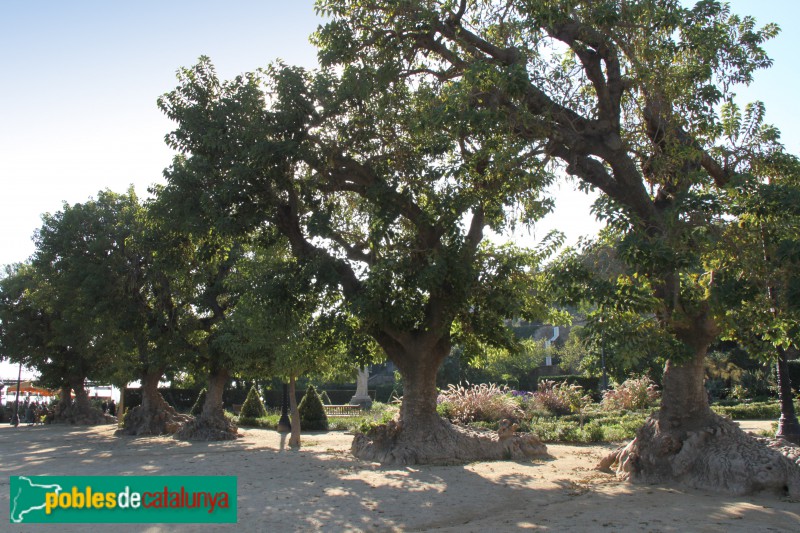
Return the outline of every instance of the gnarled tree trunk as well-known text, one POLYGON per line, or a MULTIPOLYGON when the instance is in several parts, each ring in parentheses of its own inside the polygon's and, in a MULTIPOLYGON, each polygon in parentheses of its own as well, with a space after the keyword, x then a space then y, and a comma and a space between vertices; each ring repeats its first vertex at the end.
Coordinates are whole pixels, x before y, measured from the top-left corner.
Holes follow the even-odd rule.
POLYGON ((739 494, 768 491, 800 497, 800 459, 788 457, 780 451, 745 433, 733 421, 715 414, 709 407, 704 386, 704 362, 709 340, 701 323, 697 325, 695 339, 683 339, 695 352, 690 360, 680 363, 668 360, 664 375, 664 386, 661 409, 647 420, 631 443, 610 455, 599 465, 603 470, 614 466, 618 476, 632 481, 650 483, 677 482, 690 487, 739 494))
POLYGON ((224 415, 223 404, 223 392, 230 376, 226 369, 219 369, 211 374, 205 400, 201 414, 194 419, 186 423, 176 434, 176 438, 184 440, 231 440, 237 437, 237 427, 224 415))
POLYGON ((59 393, 59 400, 57 406, 56 404, 53 420, 57 421, 70 406, 72 402, 71 393, 71 387, 67 384, 62 384, 59 393))
POLYGON ((436 385, 436 375, 439 367, 449 352, 450 346, 448 340, 428 337, 410 342, 400 348, 390 345, 387 352, 402 374, 404 382, 404 391, 399 419, 373 429, 366 434, 356 434, 351 449, 352 453, 359 458, 389 464, 456 464, 479 460, 518 459, 546 456, 546 447, 533 436, 517 436, 502 439, 496 434, 471 430, 454 425, 440 417, 436 411, 438 392, 436 385))
POLYGON ((158 390, 158 383, 163 373, 160 369, 143 374, 141 382, 142 398, 142 404, 131 410, 125 418, 123 427, 117 433, 131 435, 151 435, 174 434, 191 418, 186 415, 178 414, 163 398, 158 390))
POLYGON ((91 425, 109 423, 113 423, 115 418, 106 415, 100 410, 92 406, 90 399, 84 385, 84 377, 73 376, 69 378, 69 384, 62 387, 61 391, 62 397, 54 415, 54 421, 72 424, 91 425), (75 398, 71 399, 71 391, 75 392, 75 398))

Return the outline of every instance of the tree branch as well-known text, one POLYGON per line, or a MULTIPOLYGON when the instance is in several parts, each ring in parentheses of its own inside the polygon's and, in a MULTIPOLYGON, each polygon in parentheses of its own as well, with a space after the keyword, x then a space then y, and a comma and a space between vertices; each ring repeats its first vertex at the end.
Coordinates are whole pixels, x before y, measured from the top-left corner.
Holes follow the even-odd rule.
POLYGON ((306 239, 301 227, 299 211, 299 201, 295 189, 288 189, 289 202, 278 206, 275 220, 275 224, 288 239, 294 255, 299 259, 309 261, 321 261, 328 264, 338 276, 344 292, 350 298, 357 296, 363 289, 362 284, 350 266, 345 262, 332 256, 329 252, 312 244, 306 239))

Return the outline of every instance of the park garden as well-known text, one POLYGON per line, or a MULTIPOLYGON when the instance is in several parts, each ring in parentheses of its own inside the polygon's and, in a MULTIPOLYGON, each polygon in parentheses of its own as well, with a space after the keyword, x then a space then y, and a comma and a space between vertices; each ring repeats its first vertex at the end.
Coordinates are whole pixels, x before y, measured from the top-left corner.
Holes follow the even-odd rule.
POLYGON ((174 127, 165 140, 176 156, 148 198, 110 190, 43 216, 32 258, 7 267, 0 282, 0 357, 36 370, 41 385, 60 392, 51 420, 81 425, 106 422, 85 390, 86 379, 124 386, 139 380, 142 402, 122 413, 120 436, 171 435, 186 441, 234 440, 240 424, 279 428, 254 392, 237 416, 226 412, 225 391, 237 381, 287 383, 290 447, 301 447, 301 429, 345 428, 355 434, 351 453, 361 460, 393 465, 541 458, 548 442, 630 441, 603 461, 622 479, 738 493, 800 494, 800 466, 793 442, 800 440, 791 374, 800 339, 800 160, 784 149, 760 102, 737 102, 735 91, 772 63, 761 46, 779 32, 714 1, 585 2, 573 0, 517 2, 319 0, 315 5, 328 22, 312 36, 321 64, 313 71, 277 62, 227 80, 219 78, 210 57, 178 70, 176 87, 157 100, 174 127), (530 248, 504 242, 497 236, 535 225, 559 200, 547 187, 564 177, 599 196, 592 213, 606 224, 599 234, 569 249, 555 231, 530 248), (358 369, 388 361, 398 370, 398 393, 362 416, 326 422, 324 402, 312 389, 298 405, 298 390, 309 384, 353 382, 358 369), (161 381, 190 383, 206 389, 193 414, 179 411, 160 394, 161 381), (777 420, 778 447, 744 433, 726 416, 755 413, 777 420), (573 326, 570 337, 557 347, 546 346, 522 327, 573 326), (541 358, 556 358, 575 379, 539 376, 541 358))

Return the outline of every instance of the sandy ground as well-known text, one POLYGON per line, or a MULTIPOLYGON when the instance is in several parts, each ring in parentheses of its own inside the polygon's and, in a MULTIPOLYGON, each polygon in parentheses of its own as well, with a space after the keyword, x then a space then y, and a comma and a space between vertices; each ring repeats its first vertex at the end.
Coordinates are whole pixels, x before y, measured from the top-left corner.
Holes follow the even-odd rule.
MULTIPOLYGON (((676 532, 800 532, 800 502, 769 495, 738 497, 673 487, 632 485, 593 470, 593 466, 612 446, 547 445, 552 458, 533 462, 487 462, 456 466, 386 467, 354 459, 348 452, 352 436, 339 432, 304 435, 300 451, 285 449, 280 433, 266 430, 240 430, 244 437, 233 442, 187 443, 164 437, 115 437, 111 426, 88 428, 56 426, 11 428, 3 424, 0 435, 0 531, 153 531, 423 531, 480 532, 530 530, 562 532, 619 531, 676 532), (238 525, 9 525, 9 475, 143 475, 238 475, 238 525)), ((742 424, 748 431, 769 428, 768 422, 742 424)))

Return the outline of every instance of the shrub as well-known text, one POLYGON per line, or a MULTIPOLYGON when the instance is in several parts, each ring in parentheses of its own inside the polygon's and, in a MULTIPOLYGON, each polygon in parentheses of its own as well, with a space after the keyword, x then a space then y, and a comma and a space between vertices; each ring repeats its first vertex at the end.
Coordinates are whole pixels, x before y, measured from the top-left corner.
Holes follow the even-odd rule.
POLYGON ((571 374, 551 376, 548 379, 555 382, 562 382, 566 381, 567 383, 581 386, 584 391, 594 391, 599 388, 600 378, 593 376, 587 376, 571 374))
POLYGON ((326 391, 323 390, 321 394, 320 393, 320 398, 323 404, 326 405, 331 405, 332 403, 326 391))
POLYGON ((313 385, 310 384, 298 408, 301 424, 301 428, 311 431, 328 431, 328 419, 321 400, 313 385))
POLYGON ((453 407, 453 404, 448 401, 443 401, 437 404, 437 414, 441 417, 450 420, 454 420, 455 416, 455 411, 453 407))
POLYGON ((771 368, 761 368, 753 370, 746 371, 742 374, 740 382, 742 392, 736 396, 740 399, 763 399, 776 396, 777 390, 776 376, 771 368))
POLYGON ((535 417, 530 420, 530 426, 523 428, 534 434, 545 442, 563 442, 578 443, 626 441, 634 437, 639 428, 644 424, 648 413, 641 411, 634 413, 605 413, 590 420, 581 428, 578 415, 559 417, 535 417))
MULTIPOLYGON (((369 412, 368 416, 364 416, 357 420, 353 424, 345 428, 358 433, 366 434, 372 429, 378 426, 386 424, 395 419, 399 412, 399 408, 394 405, 375 402, 369 412)), ((341 419, 337 419, 337 424, 341 419)))
POLYGON ((250 390, 242 406, 240 413, 240 418, 251 419, 256 419, 265 417, 267 414, 265 407, 259 395, 255 385, 253 385, 250 390))
POLYGON ((280 420, 280 415, 279 411, 269 411, 265 417, 257 418, 252 418, 241 416, 233 420, 239 427, 250 427, 266 429, 277 429, 279 418, 280 420))
POLYGON ((450 384, 447 390, 440 392, 437 401, 439 406, 446 406, 437 408, 438 412, 455 422, 466 423, 479 421, 492 422, 504 419, 519 419, 523 414, 518 401, 511 396, 507 387, 494 384, 462 385, 455 386, 450 384))
POLYGON ((637 377, 631 377, 627 379, 621 384, 617 385, 613 388, 604 392, 601 404, 604 410, 630 410, 645 409, 655 405, 660 395, 654 382, 647 376, 643 376, 637 377))
MULTIPOLYGON (((712 406, 712 410, 719 414, 728 416, 734 420, 749 419, 753 420, 758 419, 764 420, 777 419, 781 416, 779 402, 755 402, 751 403, 725 406, 726 405, 716 405, 712 406)), ((796 409, 800 410, 800 402, 795 402, 796 409)))
POLYGON ((191 408, 189 414, 196 417, 200 415, 206 398, 207 390, 205 387, 200 392, 195 402, 191 408))
POLYGON ((526 404, 526 410, 531 411, 544 411, 556 415, 561 415, 573 412, 581 412, 585 406, 591 403, 591 397, 584 394, 583 388, 580 385, 568 383, 566 380, 560 383, 550 380, 545 380, 540 382, 536 392, 531 394, 526 404))

